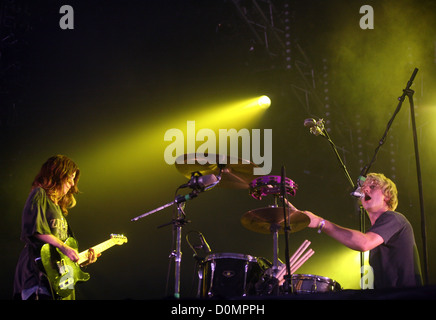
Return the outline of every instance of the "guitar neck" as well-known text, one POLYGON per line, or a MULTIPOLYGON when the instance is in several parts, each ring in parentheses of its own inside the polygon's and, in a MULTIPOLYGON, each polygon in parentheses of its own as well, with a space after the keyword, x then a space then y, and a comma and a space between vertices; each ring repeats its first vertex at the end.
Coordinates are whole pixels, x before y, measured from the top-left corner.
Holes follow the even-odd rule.
MULTIPOLYGON (((94 251, 96 255, 97 255, 110 248, 116 244, 112 239, 109 239, 91 248, 94 250, 94 251)), ((77 262, 79 265, 87 261, 88 259, 87 255, 88 251, 89 250, 86 250, 79 253, 79 261, 77 262)))

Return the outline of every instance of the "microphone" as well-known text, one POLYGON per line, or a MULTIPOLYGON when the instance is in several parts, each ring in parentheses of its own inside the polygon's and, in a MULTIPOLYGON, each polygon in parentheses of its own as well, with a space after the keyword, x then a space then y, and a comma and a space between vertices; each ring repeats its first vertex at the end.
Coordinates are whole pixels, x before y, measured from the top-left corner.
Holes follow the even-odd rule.
POLYGON ((316 120, 312 118, 307 118, 309 119, 305 119, 304 122, 304 126, 307 127, 312 127, 316 126, 316 120))
POLYGON ((364 176, 359 176, 357 181, 357 185, 356 189, 352 192, 349 194, 357 198, 364 198, 365 196, 365 194, 362 189, 362 186, 366 179, 366 177, 364 176))
POLYGON ((180 186, 180 188, 184 188, 188 187, 194 189, 202 189, 208 187, 212 185, 218 181, 217 177, 213 174, 202 176, 193 175, 189 181, 189 182, 180 186))
POLYGON ((317 136, 320 135, 325 136, 324 131, 323 133, 324 127, 324 121, 325 120, 321 119, 317 121, 316 120, 312 118, 309 118, 304 120, 304 126, 310 128, 310 132, 315 135, 317 136))
POLYGON ((364 198, 365 196, 364 192, 361 189, 361 187, 357 187, 354 191, 349 194, 357 198, 364 198))

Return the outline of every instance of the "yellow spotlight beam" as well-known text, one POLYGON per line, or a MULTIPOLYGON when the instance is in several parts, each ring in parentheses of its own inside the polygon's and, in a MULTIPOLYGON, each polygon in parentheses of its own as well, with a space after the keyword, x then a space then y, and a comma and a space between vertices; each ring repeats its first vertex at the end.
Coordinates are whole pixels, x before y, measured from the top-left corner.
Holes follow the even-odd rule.
POLYGON ((197 125, 206 127, 211 129, 240 127, 252 123, 263 114, 264 111, 271 105, 271 101, 268 97, 263 95, 231 102, 208 107, 206 112, 201 114, 193 114, 190 120, 196 120, 197 125))
MULTIPOLYGON (((168 144, 164 139, 164 134, 168 129, 175 128, 185 131, 188 120, 195 120, 197 129, 208 128, 213 130, 246 126, 254 123, 256 117, 260 116, 265 109, 258 106, 259 97, 247 99, 211 104, 202 103, 194 108, 190 108, 193 112, 185 111, 189 108, 179 108, 183 113, 161 118, 165 120, 148 119, 145 123, 142 116, 138 115, 127 127, 112 128, 113 135, 106 135, 94 141, 88 141, 87 145, 88 149, 84 151, 80 157, 84 166, 86 165, 88 173, 93 173, 93 177, 88 179, 89 187, 93 188, 103 181, 108 178, 107 172, 111 172, 110 178, 121 183, 138 179, 137 171, 147 167, 149 177, 163 174, 167 165, 164 161, 164 151, 168 144), (247 108, 257 104, 257 108, 247 108), (202 113, 194 110, 206 110, 202 113)), ((83 151, 84 144, 80 147, 83 151)))

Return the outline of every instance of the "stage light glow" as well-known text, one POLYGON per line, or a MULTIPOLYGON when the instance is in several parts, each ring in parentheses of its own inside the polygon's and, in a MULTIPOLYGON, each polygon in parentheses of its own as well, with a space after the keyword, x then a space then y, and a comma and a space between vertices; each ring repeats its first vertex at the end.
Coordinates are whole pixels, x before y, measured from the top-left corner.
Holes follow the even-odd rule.
POLYGON ((271 103, 271 101, 269 97, 265 95, 264 95, 260 97, 259 96, 258 102, 257 100, 259 106, 262 108, 266 109, 270 107, 271 103))
POLYGON ((328 251, 324 249, 321 253, 314 245, 315 254, 295 273, 300 274, 308 274, 317 275, 329 278, 339 283, 343 289, 360 289, 360 252, 355 251, 345 247, 338 243, 333 245, 332 249, 328 251))
MULTIPOLYGON (((165 132, 169 129, 176 128, 182 130, 186 138, 187 121, 195 121, 197 131, 203 129, 213 130, 218 137, 220 129, 224 129, 259 128, 255 123, 266 109, 259 107, 257 103, 259 96, 236 100, 207 101, 207 99, 194 103, 187 101, 181 104, 177 102, 179 113, 174 113, 170 116, 151 118, 146 116, 142 117, 138 115, 124 127, 106 129, 104 134, 97 136, 93 139, 81 144, 82 155, 75 158, 87 173, 86 186, 88 190, 97 189, 100 183, 106 183, 108 179, 112 181, 117 181, 117 186, 125 188, 132 188, 143 183, 144 179, 156 181, 167 181, 168 177, 182 178, 174 174, 174 169, 164 162, 165 148, 169 145, 164 140, 165 132), (106 172, 111 172, 110 176, 106 172)), ((195 150, 204 142, 196 142, 195 150)), ((107 189, 101 196, 108 197, 107 189)), ((155 188, 149 192, 155 192, 160 188, 155 188)))
POLYGON ((271 100, 265 96, 255 96, 257 97, 248 98, 235 101, 230 101, 208 106, 206 113, 193 115, 191 120, 195 120, 198 125, 205 128, 209 128, 214 130, 226 128, 236 128, 236 129, 252 125, 263 113, 269 106, 267 102, 271 100), (260 101, 262 97, 262 106, 260 101))

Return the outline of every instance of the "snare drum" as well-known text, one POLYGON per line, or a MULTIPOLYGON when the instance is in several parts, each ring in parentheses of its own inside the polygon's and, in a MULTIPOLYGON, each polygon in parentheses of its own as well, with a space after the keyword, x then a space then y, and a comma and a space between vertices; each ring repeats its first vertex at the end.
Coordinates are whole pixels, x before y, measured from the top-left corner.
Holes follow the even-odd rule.
POLYGON ((262 272, 256 258, 249 255, 234 253, 215 253, 207 256, 202 267, 202 288, 201 296, 204 298, 226 298, 247 296, 255 293, 254 285, 260 278, 262 272))
POLYGON ((339 283, 329 278, 316 275, 304 274, 293 274, 292 277, 292 284, 294 293, 310 293, 331 292, 340 291, 341 287, 339 283))

